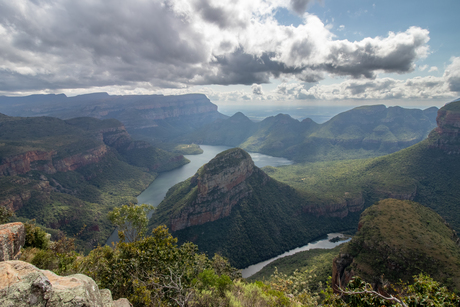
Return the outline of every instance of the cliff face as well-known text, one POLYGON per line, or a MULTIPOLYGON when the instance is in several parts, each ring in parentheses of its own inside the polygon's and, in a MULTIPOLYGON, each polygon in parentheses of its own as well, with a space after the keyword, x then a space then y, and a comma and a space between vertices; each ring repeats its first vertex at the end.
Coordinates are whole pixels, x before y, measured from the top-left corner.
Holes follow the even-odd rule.
POLYGON ((319 216, 324 216, 342 218, 344 218, 350 213, 363 211, 365 201, 361 193, 354 197, 347 196, 340 202, 331 204, 309 205, 304 208, 304 212, 310 213, 319 216))
POLYGON ((254 164, 249 155, 241 149, 235 149, 218 156, 203 167, 191 180, 191 184, 196 186, 196 196, 192 203, 170 218, 170 226, 172 231, 180 230, 192 226, 199 225, 217 220, 229 216, 234 206, 243 199, 251 195, 252 189, 245 181, 255 172, 262 174, 267 177, 264 173, 255 168, 254 164))
POLYGON ((83 166, 93 163, 99 162, 101 158, 105 156, 108 150, 108 149, 105 145, 101 145, 88 151, 60 159, 56 159, 57 152, 53 150, 48 152, 36 151, 30 151, 23 154, 2 158, 0 166, 0 176, 14 176, 27 173, 32 170, 36 170, 44 172, 48 174, 55 174, 57 171, 62 172, 73 171, 83 166))
POLYGON ((449 154, 460 154, 460 101, 456 100, 446 105, 438 111, 438 114, 436 119, 438 127, 430 135, 430 139, 432 142, 432 147, 440 148, 449 154))

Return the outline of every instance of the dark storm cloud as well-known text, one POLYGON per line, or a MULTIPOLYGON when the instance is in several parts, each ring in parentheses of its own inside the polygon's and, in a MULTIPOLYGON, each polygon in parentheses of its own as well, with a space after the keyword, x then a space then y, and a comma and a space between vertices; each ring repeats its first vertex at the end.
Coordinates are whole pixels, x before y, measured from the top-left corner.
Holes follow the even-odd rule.
POLYGON ((269 82, 270 77, 279 77, 281 73, 290 74, 300 73, 304 68, 290 67, 279 61, 273 60, 275 53, 264 53, 260 56, 258 56, 246 53, 241 47, 232 53, 227 54, 223 56, 217 56, 212 64, 213 65, 218 68, 218 72, 214 74, 204 76, 204 80, 199 81, 205 84, 209 83, 225 85, 234 84, 240 84, 251 85, 255 83, 260 84, 269 82))

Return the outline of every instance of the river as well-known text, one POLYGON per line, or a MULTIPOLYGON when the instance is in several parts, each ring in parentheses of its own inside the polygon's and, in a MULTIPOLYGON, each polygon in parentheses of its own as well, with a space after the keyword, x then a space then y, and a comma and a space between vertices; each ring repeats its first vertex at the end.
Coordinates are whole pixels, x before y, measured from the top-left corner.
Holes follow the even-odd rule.
POLYGON ((260 271, 264 267, 275 260, 279 259, 284 257, 293 255, 299 252, 306 251, 312 249, 331 249, 343 243, 347 242, 351 240, 350 238, 348 239, 336 242, 330 242, 329 240, 333 238, 338 237, 343 238, 345 235, 338 233, 331 233, 327 235, 327 238, 320 240, 308 243, 307 245, 297 248, 293 249, 275 257, 270 259, 250 266, 242 270, 242 277, 247 278, 260 271))

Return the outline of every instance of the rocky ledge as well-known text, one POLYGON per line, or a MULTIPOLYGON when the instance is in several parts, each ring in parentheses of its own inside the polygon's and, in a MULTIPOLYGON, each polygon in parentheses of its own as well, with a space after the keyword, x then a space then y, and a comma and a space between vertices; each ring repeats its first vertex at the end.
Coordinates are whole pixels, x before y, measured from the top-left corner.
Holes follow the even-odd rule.
POLYGON ((76 274, 68 276, 59 276, 50 271, 45 270, 41 270, 29 263, 17 260, 20 255, 20 251, 25 242, 25 227, 21 222, 0 225, 0 306, 5 307, 24 307, 29 306, 58 307, 72 307, 76 306, 89 307, 128 307, 132 306, 127 299, 124 298, 114 301, 109 289, 105 289, 100 290, 94 280, 87 276, 80 274, 76 274))
POLYGON ((50 271, 40 269, 26 262, 15 260, 0 262, 0 305, 6 307, 38 306, 55 307, 53 306, 66 307, 82 306, 89 307, 128 307, 132 305, 125 299, 121 299, 113 301, 110 291, 106 289, 100 291, 93 279, 85 275, 78 274, 67 276, 59 276, 50 271))

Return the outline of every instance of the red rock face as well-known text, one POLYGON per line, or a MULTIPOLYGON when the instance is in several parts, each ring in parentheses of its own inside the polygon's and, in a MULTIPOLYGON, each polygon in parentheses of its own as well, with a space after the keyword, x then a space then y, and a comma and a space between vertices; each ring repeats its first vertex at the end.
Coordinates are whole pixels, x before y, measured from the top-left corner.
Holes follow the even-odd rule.
POLYGON ((2 164, 0 164, 0 176, 15 176, 21 174, 25 174, 32 170, 38 170, 50 174, 56 173, 57 171, 64 172, 76 170, 78 168, 93 163, 99 162, 101 158, 105 156, 108 150, 105 144, 83 153, 57 160, 52 158, 56 155, 55 151, 44 152, 40 151, 32 151, 22 154, 4 158, 2 160, 2 164), (42 162, 40 163, 33 163, 35 162, 42 162))
POLYGON ((49 173, 54 173, 55 170, 51 162, 52 156, 57 153, 54 151, 45 152, 41 151, 30 151, 23 154, 3 158, 0 165, 0 176, 14 176, 20 174, 24 174, 36 168, 31 167, 31 164, 36 161, 48 161, 50 162, 40 166, 40 170, 48 170, 49 173))
POLYGON ((12 223, 0 225, 0 261, 16 260, 19 259, 21 252, 20 253, 21 248, 25 243, 25 229, 23 223, 18 222, 12 223))
POLYGON ((448 110, 442 108, 438 112, 437 119, 436 119, 438 126, 430 135, 429 137, 432 141, 431 146, 437 148, 441 149, 449 154, 460 154, 460 113, 448 110))
POLYGON ((358 212, 363 210, 364 202, 362 195, 352 198, 348 198, 344 199, 340 202, 333 204, 309 205, 304 208, 304 212, 311 213, 320 216, 336 217, 343 218, 347 216, 349 212, 358 212))
POLYGON ((192 204, 186 207, 170 219, 170 227, 172 231, 180 230, 191 226, 200 225, 220 219, 230 215, 233 207, 243 199, 251 195, 252 189, 246 184, 245 180, 255 172, 261 173, 266 178, 265 174, 254 167, 254 163, 249 156, 245 156, 242 150, 229 152, 227 156, 220 157, 218 164, 206 165, 204 175, 193 178, 197 185, 197 195, 192 204), (238 159, 238 163, 232 165, 228 167, 224 167, 228 161, 238 159), (223 169, 220 171, 212 171, 215 169, 223 169))

